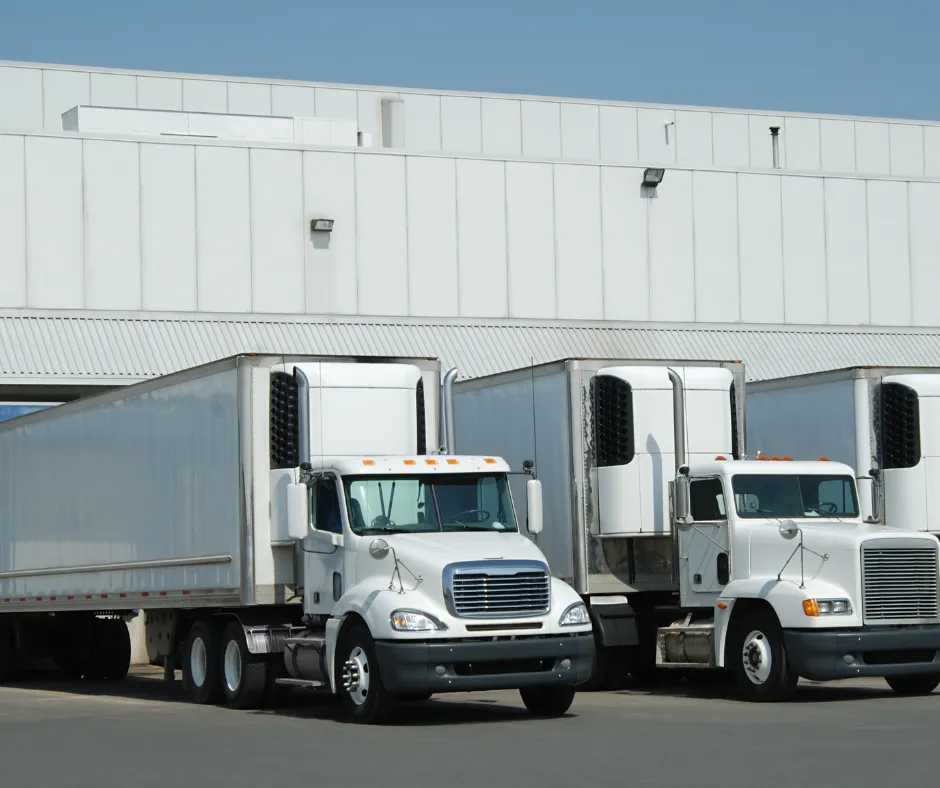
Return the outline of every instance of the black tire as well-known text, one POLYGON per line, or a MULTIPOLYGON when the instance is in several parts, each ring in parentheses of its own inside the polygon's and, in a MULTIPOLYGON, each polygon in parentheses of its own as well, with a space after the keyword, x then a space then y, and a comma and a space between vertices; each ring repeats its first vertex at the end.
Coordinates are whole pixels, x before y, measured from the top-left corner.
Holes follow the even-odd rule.
POLYGON ((543 717, 554 717, 566 714, 573 702, 577 689, 573 686, 563 686, 561 687, 530 687, 520 689, 520 695, 526 707, 533 715, 543 717))
POLYGON ((82 618, 65 617, 55 633, 56 643, 53 649, 53 660, 67 680, 81 680, 92 659, 95 646, 97 618, 82 618))
POLYGON ((0 622, 0 683, 4 683, 12 678, 14 674, 15 660, 14 641, 12 627, 8 626, 5 622, 0 622))
POLYGON ((886 681, 890 688, 897 694, 907 696, 931 694, 940 684, 940 675, 929 675, 898 676, 890 677, 886 677, 886 681))
POLYGON ((226 703, 232 709, 257 709, 263 705, 268 684, 267 678, 268 666, 265 658, 251 654, 248 649, 243 628, 240 622, 234 620, 226 629, 221 640, 220 659, 222 692, 226 703))
POLYGON ((113 629, 110 625, 111 621, 95 618, 92 622, 92 643, 91 650, 82 669, 83 679, 93 681, 106 680, 111 661, 115 638, 113 629))
POLYGON ((381 672, 372 638, 367 628, 361 624, 355 624, 341 634, 336 651, 336 673, 338 690, 347 715, 354 722, 364 724, 380 724, 389 718, 397 705, 398 697, 384 688, 381 678, 381 672), (347 679, 354 683, 352 689, 345 688, 347 679), (355 672, 347 671, 347 662, 350 668, 355 667, 355 672))
POLYGON ((187 637, 183 653, 183 671, 185 684, 193 701, 198 704, 213 704, 220 701, 222 694, 220 647, 220 626, 215 619, 195 621, 187 637))
POLYGON ((108 650, 104 662, 104 678, 109 681, 117 681, 125 679, 130 669, 132 650, 129 630, 125 622, 120 619, 110 619, 102 621, 107 631, 108 650))
POLYGON ((739 692, 746 700, 754 702, 778 702, 791 698, 800 677, 789 666, 781 627, 777 618, 770 610, 756 609, 744 613, 732 623, 728 638, 727 664, 735 675, 739 692))

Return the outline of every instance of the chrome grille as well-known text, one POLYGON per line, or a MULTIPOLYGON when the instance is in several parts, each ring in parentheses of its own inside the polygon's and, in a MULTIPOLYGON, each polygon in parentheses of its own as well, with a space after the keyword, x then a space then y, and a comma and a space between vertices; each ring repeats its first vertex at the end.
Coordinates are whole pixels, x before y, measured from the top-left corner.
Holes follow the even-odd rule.
POLYGON ((456 616, 467 618, 511 618, 543 615, 551 609, 551 577, 546 564, 536 561, 504 561, 494 560, 453 564, 445 568, 444 575, 445 597, 451 613, 456 616))
POLYGON ((863 615, 865 623, 914 623, 938 620, 938 546, 927 543, 912 547, 909 540, 874 540, 862 546, 863 615))

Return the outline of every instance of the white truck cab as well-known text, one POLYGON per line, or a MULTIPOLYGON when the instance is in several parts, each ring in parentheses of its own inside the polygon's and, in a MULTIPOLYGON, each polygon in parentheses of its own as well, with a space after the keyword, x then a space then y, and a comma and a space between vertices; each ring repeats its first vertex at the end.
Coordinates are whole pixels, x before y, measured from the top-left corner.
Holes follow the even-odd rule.
MULTIPOLYGON (((272 470, 272 488, 286 487, 282 511, 275 511, 273 520, 300 549, 305 631, 290 634, 286 659, 291 683, 328 683, 332 692, 342 694, 353 716, 366 722, 386 717, 396 698, 426 697, 434 693, 492 689, 519 689, 526 706, 536 714, 563 714, 571 705, 577 685, 589 679, 593 657, 592 625, 586 607, 574 589, 552 575, 543 553, 520 529, 509 484, 510 465, 496 456, 457 456, 450 453, 451 373, 445 379, 440 403, 442 444, 439 453, 415 453, 415 430, 401 416, 414 409, 406 398, 396 415, 398 393, 414 391, 417 369, 370 369, 369 400, 358 404, 358 424, 323 426, 314 432, 300 419, 300 467, 272 470), (374 445, 398 452, 382 454, 331 453, 374 445), (299 658, 298 651, 312 645, 315 660, 299 658), (320 435, 315 446, 309 436, 320 435)), ((331 391, 350 385, 350 368, 307 369, 298 364, 290 370, 298 386, 298 402, 315 426, 330 406, 331 391), (316 389, 308 382, 316 374, 316 389)), ((529 479, 526 484, 527 531, 535 535, 542 530, 540 481, 529 479)), ((345 396, 334 392, 333 415, 341 414, 345 396)))
POLYGON ((865 523, 861 515, 853 468, 831 461, 735 460, 718 459, 679 468, 675 484, 675 518, 679 558, 681 607, 701 611, 698 624, 694 612, 659 632, 659 663, 665 665, 704 663, 733 670, 746 694, 756 701, 786 698, 801 677, 819 681, 862 676, 883 676, 898 693, 931 692, 940 682, 940 618, 938 608, 938 542, 929 535, 865 523))

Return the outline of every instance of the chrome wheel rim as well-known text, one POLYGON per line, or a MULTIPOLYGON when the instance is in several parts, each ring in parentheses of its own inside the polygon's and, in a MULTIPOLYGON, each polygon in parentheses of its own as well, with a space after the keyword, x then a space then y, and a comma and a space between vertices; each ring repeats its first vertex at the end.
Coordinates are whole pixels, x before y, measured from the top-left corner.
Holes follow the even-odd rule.
POLYGON ((242 675, 242 662, 240 650, 236 642, 232 639, 226 646, 223 663, 224 667, 224 678, 227 689, 233 693, 239 689, 242 675))
POLYGON ((762 632, 756 630, 750 632, 745 639, 742 654, 742 659, 745 672, 750 682, 756 685, 762 685, 769 679, 772 669, 772 654, 769 641, 762 632))
POLYGON ((370 670, 367 655, 361 647, 356 646, 351 652, 343 667, 343 686, 353 702, 358 706, 364 704, 368 698, 370 678, 370 670))
POLYGON ((206 680, 208 669, 208 665, 207 650, 204 642, 201 637, 196 637, 193 642, 190 657, 190 667, 191 677, 194 685, 198 687, 202 687, 206 680))

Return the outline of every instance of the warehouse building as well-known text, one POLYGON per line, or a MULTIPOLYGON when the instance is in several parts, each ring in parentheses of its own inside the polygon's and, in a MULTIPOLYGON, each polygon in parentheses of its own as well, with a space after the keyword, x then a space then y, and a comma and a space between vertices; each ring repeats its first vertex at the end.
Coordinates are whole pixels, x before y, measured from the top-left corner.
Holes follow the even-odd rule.
POLYGON ((752 379, 859 364, 940 364, 940 124, 906 121, 228 78, 2 62, 0 80, 0 418, 245 351, 437 356, 468 377, 569 356, 744 359, 752 379))

